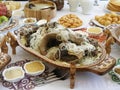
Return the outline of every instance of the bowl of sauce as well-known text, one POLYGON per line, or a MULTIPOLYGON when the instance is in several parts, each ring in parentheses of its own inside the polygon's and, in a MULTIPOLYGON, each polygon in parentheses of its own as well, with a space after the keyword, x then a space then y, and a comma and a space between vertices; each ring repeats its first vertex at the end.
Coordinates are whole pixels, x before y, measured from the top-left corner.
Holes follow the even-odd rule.
POLYGON ((87 29, 88 34, 91 36, 98 36, 102 34, 103 32, 103 30, 101 28, 97 27, 91 27, 87 29))
POLYGON ((22 67, 18 66, 13 66, 15 67, 11 67, 6 69, 5 68, 2 74, 4 79, 5 80, 9 82, 15 82, 19 81, 24 78, 24 69, 23 71, 22 67))
POLYGON ((24 65, 24 69, 27 74, 30 75, 34 76, 42 74, 45 70, 45 66, 42 62, 38 61, 33 61, 29 62, 24 65))

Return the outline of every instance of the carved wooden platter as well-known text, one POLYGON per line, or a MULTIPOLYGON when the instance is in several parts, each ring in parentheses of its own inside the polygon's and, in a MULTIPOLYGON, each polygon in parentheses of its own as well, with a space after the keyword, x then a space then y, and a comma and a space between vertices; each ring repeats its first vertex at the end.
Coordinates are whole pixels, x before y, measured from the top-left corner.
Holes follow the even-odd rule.
MULTIPOLYGON (((108 57, 106 53, 106 51, 104 47, 104 46, 99 43, 99 48, 101 49, 101 53, 99 57, 99 58, 96 59, 95 62, 92 63, 87 65, 83 65, 77 64, 75 65, 76 69, 84 71, 90 71, 97 74, 101 75, 104 74, 109 70, 115 65, 115 61, 117 61, 112 57, 108 57)), ((17 39, 16 39, 20 47, 21 47, 26 51, 38 57, 44 61, 45 61, 53 65, 58 66, 64 68, 70 68, 70 63, 59 61, 55 61, 50 59, 36 51, 30 47, 26 47, 26 46, 22 44, 21 40, 21 36, 19 30, 17 33, 17 39)))

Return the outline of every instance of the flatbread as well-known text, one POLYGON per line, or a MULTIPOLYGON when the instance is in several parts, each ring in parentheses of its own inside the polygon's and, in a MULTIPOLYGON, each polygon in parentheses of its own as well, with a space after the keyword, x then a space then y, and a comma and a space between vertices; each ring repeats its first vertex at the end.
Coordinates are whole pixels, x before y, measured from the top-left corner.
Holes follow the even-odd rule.
POLYGON ((107 6, 107 9, 112 10, 110 11, 120 12, 120 0, 110 0, 107 6))
POLYGON ((120 0, 110 0, 110 4, 111 3, 117 6, 120 6, 120 0))

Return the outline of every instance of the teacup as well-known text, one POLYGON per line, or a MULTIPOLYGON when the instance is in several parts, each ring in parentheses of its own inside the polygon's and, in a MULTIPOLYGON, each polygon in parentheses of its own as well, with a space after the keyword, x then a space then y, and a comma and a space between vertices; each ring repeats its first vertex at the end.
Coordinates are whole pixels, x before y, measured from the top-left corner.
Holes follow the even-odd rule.
POLYGON ((82 13, 85 14, 91 14, 92 12, 94 1, 95 0, 79 0, 81 8, 82 8, 82 13))
POLYGON ((79 4, 79 0, 68 0, 70 11, 73 12, 77 11, 78 6, 79 4))

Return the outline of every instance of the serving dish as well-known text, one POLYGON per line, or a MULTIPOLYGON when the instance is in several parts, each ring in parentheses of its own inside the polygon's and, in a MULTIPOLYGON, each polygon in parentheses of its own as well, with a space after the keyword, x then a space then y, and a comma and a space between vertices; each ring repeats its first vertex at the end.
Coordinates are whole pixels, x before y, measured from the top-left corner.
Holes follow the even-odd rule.
POLYGON ((73 14, 67 14, 59 18, 58 22, 62 25, 67 28, 77 28, 83 25, 83 22, 77 15, 73 14))
POLYGON ((90 24, 93 25, 95 25, 99 27, 104 28, 112 24, 120 24, 120 15, 119 15, 114 12, 110 12, 112 13, 107 13, 103 15, 96 15, 94 19, 92 19, 90 24))
POLYGON ((54 17, 55 17, 56 13, 56 7, 55 3, 54 3, 50 1, 45 1, 41 0, 43 1, 37 1, 29 2, 25 5, 24 9, 25 17, 28 17, 26 18, 31 17, 38 19, 36 20, 45 19, 49 21, 54 17))
MULTIPOLYGON (((30 53, 31 53, 36 56, 49 63, 53 65, 65 68, 70 68, 70 63, 64 61, 60 61, 56 60, 56 61, 53 59, 51 59, 45 56, 44 53, 47 53, 46 52, 46 51, 44 52, 44 51, 46 48, 46 46, 48 42, 51 37, 55 37, 55 34, 53 33, 50 34, 49 32, 48 37, 46 34, 46 37, 41 41, 43 41, 41 45, 43 47, 41 48, 40 48, 42 52, 41 54, 39 51, 38 51, 34 49, 33 49, 26 44, 26 41, 24 36, 22 36, 24 32, 20 31, 22 30, 22 26, 21 29, 20 28, 17 32, 17 41, 19 45, 20 46, 25 50, 29 52, 30 53), (49 39, 46 38, 50 37, 49 38, 49 39)), ((83 64, 80 65, 79 63, 76 63, 75 68, 76 66, 76 69, 80 70, 89 71, 99 74, 103 74, 105 73, 113 67, 115 63, 115 59, 112 57, 110 57, 106 58, 106 52, 103 46, 99 43, 98 44, 98 48, 100 48, 100 55, 98 55, 98 56, 95 60, 95 62, 89 63, 85 65, 86 64, 81 65, 83 64), (104 63, 109 65, 107 65, 107 67, 106 68, 102 67, 102 63, 103 65, 104 63), (108 64, 107 62, 108 61, 112 62, 108 64), (95 67, 98 67, 97 69, 93 68, 95 67), (102 70, 97 70, 100 69, 101 69, 102 70), (100 66, 100 68, 99 67, 100 66)), ((50 27, 54 27, 54 25, 58 25, 59 29, 60 28, 63 29, 64 27, 59 26, 58 23, 54 22, 53 22, 50 27)), ((33 25, 34 31, 38 29, 38 27, 34 27, 33 25)), ((47 24, 48 26, 51 24, 47 24)), ((43 25, 40 27, 44 26, 46 25, 43 25)), ((25 25, 23 28, 26 27, 25 25)), ((54 31, 52 28, 53 32, 54 32, 54 31)), ((55 55, 53 54, 52 54, 53 56, 55 55)), ((24 31, 26 32, 25 29, 24 31)), ((29 26, 31 27, 31 28, 33 27, 29 26)), ((29 29, 31 30, 30 28, 29 29)), ((37 43, 36 44, 37 46, 37 43)))

